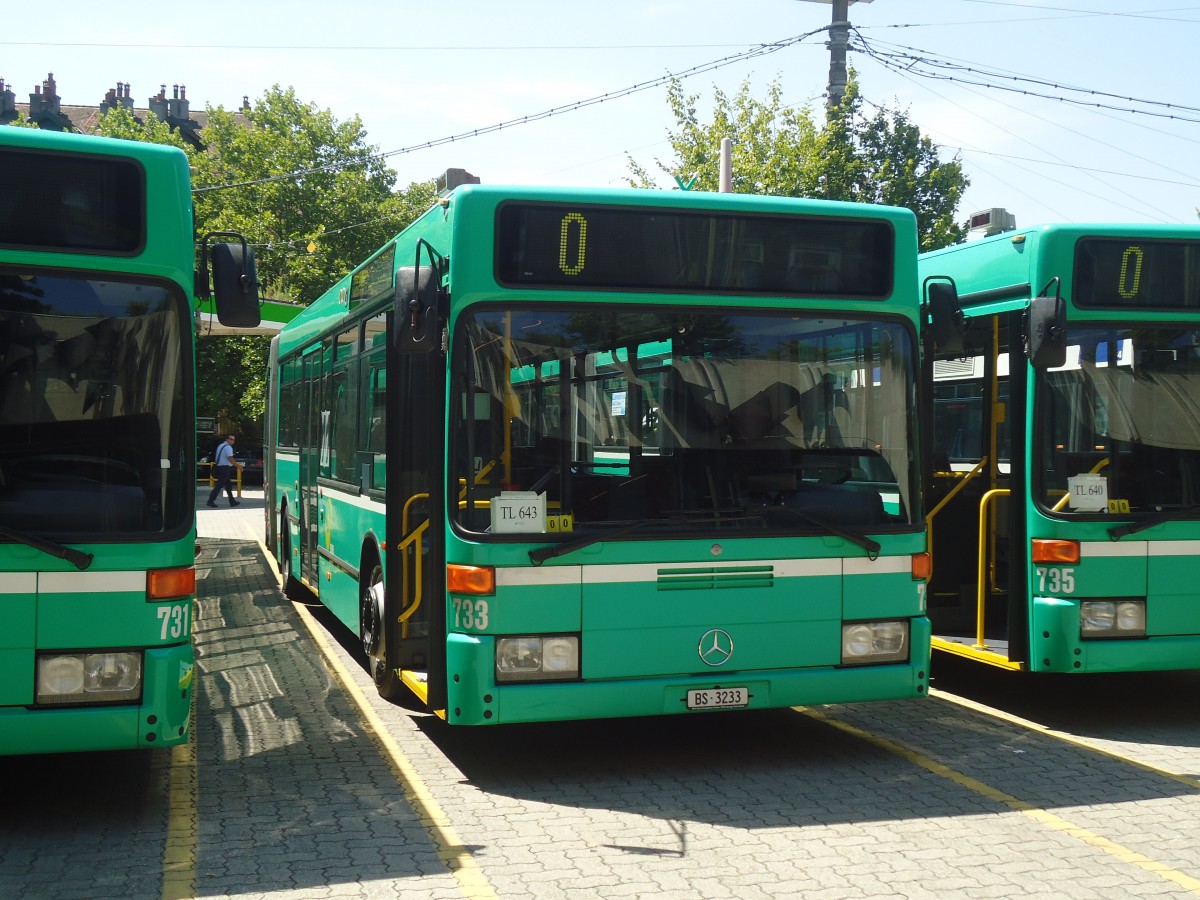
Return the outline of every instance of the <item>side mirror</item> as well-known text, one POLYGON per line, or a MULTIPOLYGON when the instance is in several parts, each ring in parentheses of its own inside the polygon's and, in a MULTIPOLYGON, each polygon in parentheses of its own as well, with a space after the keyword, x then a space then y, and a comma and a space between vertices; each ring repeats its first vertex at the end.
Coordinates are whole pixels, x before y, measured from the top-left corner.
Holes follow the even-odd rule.
POLYGON ((201 266, 196 275, 196 295, 202 299, 214 296, 218 321, 224 326, 234 328, 255 328, 261 323, 261 314, 254 254, 243 236, 233 232, 210 232, 201 240, 201 266), (209 286, 209 240, 216 236, 234 237, 238 240, 237 244, 213 244, 211 249, 213 290, 209 286))
POLYGON ((415 267, 401 267, 396 272, 396 299, 400 321, 404 322, 404 327, 397 329, 400 352, 430 350, 437 336, 437 303, 440 278, 434 267, 425 266, 419 269, 415 267))
POLYGON ((952 356, 964 354, 965 317, 960 304, 955 283, 947 276, 932 276, 926 279, 923 286, 925 294, 925 307, 928 311, 935 352, 940 355, 952 356))
POLYGON ((441 342, 440 324, 443 311, 438 308, 442 298, 441 275, 445 260, 425 239, 418 239, 415 251, 414 266, 397 268, 395 280, 396 312, 398 326, 395 330, 398 352, 424 352, 439 347, 441 342), (428 264, 422 267, 421 260, 423 251, 428 258, 428 264))
POLYGON ((1066 304, 1059 292, 1057 277, 1052 283, 1056 293, 1052 296, 1048 295, 1049 283, 1037 297, 1031 300, 1025 319, 1025 332, 1023 336, 1026 354, 1034 368, 1043 369, 1063 366, 1066 362, 1066 304))

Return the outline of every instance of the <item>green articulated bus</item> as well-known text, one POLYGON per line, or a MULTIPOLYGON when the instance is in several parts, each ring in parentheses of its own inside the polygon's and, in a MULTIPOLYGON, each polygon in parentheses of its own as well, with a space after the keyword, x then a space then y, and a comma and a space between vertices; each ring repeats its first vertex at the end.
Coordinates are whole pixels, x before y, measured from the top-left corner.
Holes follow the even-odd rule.
POLYGON ((267 466, 268 533, 290 593, 314 594, 358 637, 381 694, 438 714, 451 724, 493 724, 916 697, 926 694, 930 627, 925 614, 925 541, 916 434, 920 305, 914 216, 904 209, 731 194, 486 186, 456 169, 467 184, 448 183, 437 205, 336 284, 281 332, 273 349, 267 466))
POLYGON ((953 278, 965 317, 965 341, 930 358, 925 380, 933 405, 929 492, 932 569, 928 598, 934 649, 1022 672, 1075 673, 1187 669, 1200 667, 1200 259, 1200 226, 1104 225, 1051 225, 1010 231, 921 256, 920 272, 953 278))
MULTIPOLYGON (((172 746, 187 739, 191 704, 195 531, 194 291, 197 280, 189 175, 185 154, 175 148, 3 126, 0 130, 0 754, 172 746)), ((232 323, 250 324, 258 312, 251 257, 243 244, 212 246, 218 296, 232 323), (232 281, 232 307, 224 301, 232 281)))

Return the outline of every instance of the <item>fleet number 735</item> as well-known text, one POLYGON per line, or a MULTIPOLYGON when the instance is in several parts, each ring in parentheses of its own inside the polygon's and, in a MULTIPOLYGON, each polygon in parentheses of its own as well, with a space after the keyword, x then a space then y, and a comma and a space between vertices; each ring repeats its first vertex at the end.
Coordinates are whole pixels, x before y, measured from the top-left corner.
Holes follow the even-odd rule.
POLYGON ((1075 591, 1075 573, 1073 567, 1037 567, 1039 593, 1070 594, 1075 591))

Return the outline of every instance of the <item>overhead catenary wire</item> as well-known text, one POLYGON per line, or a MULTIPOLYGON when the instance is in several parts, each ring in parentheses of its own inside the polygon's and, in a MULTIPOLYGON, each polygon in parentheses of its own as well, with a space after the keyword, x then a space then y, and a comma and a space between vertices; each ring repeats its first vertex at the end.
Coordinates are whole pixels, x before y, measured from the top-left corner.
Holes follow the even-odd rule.
MULTIPOLYGON (((852 28, 851 48, 904 78, 949 82, 1072 104, 1100 115, 1139 115, 1190 123, 1200 123, 1200 107, 1129 96, 1064 83, 1051 79, 997 69, 943 56, 917 48, 865 38, 859 28, 852 28), (1119 106, 1117 99, 1133 106, 1119 106)), ((532 114, 389 151, 368 153, 337 159, 319 166, 244 181, 198 186, 193 191, 197 194, 301 179, 307 175, 369 165, 381 160, 484 135, 557 116, 664 85, 673 79, 682 79, 776 52, 828 31, 828 26, 778 41, 759 44, 737 53, 622 88, 532 114)), ((1094 170, 1072 166, 1082 172, 1130 177, 1129 173, 1094 170)), ((1077 14, 1086 14, 1081 10, 1071 10, 1077 14)), ((1165 179, 1146 179, 1170 183, 1165 179)), ((1067 161, 1056 164, 1070 166, 1067 161)))
MULTIPOLYGON (((1186 122, 1200 121, 1189 116, 1160 112, 1164 108, 1175 110, 1194 110, 1182 104, 1118 95, 1023 73, 1008 71, 945 57, 917 48, 877 41, 865 41, 859 33, 854 37, 862 43, 854 48, 865 51, 867 58, 880 63, 908 82, 942 82, 979 95, 982 89, 1000 87, 1004 92, 1068 103, 1085 112, 1112 120, 1122 119, 1137 127, 1191 142, 1198 142, 1182 134, 1165 132, 1149 126, 1146 115, 1186 122), (1129 109, 1112 104, 1094 103, 1079 99, 1081 95, 1116 97, 1152 108, 1148 109, 1129 109), (1013 88, 1014 82, 1041 85, 1045 89, 1013 88), (955 70, 975 72, 976 77, 959 77, 955 70), (1146 114, 1130 117, 1129 112, 1146 114)), ((991 153, 980 148, 960 148, 974 156, 983 154, 1009 160, 1010 164, 1031 172, 1017 161, 1038 165, 1050 165, 1071 169, 1104 185, 1106 192, 1102 197, 1081 186, 1075 187, 1077 191, 1134 212, 1138 211, 1116 199, 1115 194, 1123 194, 1133 202, 1153 210, 1153 217, 1163 221, 1172 220, 1175 216, 1146 203, 1145 199, 1123 190, 1099 177, 1104 175, 1177 185, 1193 188, 1200 186, 1194 181, 1177 181, 1083 166, 1053 154, 1049 146, 1014 133, 989 120, 991 126, 1033 146, 1053 159, 1036 159, 991 153)), ((1116 152, 1123 153, 1173 174, 1187 178, 1191 174, 1146 158, 1144 152, 1136 152, 1117 146, 1094 133, 1075 130, 1059 120, 1041 116, 1024 105, 1017 107, 997 99, 996 102, 1116 152)), ((962 106, 924 83, 922 87, 947 103, 962 106)), ((973 107, 962 107, 970 115, 980 115, 973 107)), ((962 144, 961 136, 951 139, 962 144)))
POLYGON ((1005 72, 980 66, 968 65, 916 48, 899 45, 890 45, 893 49, 888 49, 887 42, 868 41, 857 28, 852 28, 850 48, 862 53, 893 72, 993 89, 1067 103, 1083 107, 1092 107, 1187 122, 1200 123, 1200 107, 1139 98, 1067 84, 1034 76, 1005 72), (1148 108, 1117 106, 1107 100, 1121 100, 1148 108), (1080 94, 1105 100, 1087 100, 1073 94, 1080 94), (1050 90, 1066 92, 1053 95, 1050 90))
POLYGON ((424 142, 399 149, 348 160, 339 160, 319 166, 259 179, 193 188, 193 193, 197 194, 296 179, 321 172, 332 171, 410 153, 496 132, 504 129, 531 123, 628 96, 666 84, 673 80, 686 78, 712 71, 740 62, 761 57, 802 42, 815 35, 828 31, 829 25, 775 42, 756 45, 744 51, 661 76, 620 89, 491 125, 424 142))

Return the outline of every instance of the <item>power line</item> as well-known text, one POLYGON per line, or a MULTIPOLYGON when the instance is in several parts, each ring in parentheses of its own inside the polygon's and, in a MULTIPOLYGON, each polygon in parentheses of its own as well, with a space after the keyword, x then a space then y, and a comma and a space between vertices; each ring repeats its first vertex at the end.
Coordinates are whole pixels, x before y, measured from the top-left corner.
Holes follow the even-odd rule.
POLYGON ((1112 11, 1101 11, 1064 7, 1053 7, 1034 4, 1011 2, 1011 0, 961 0, 965 2, 996 6, 1012 7, 1030 10, 1072 13, 1082 17, 1112 17, 1150 19, 1160 21, 1200 22, 1196 19, 1181 19, 1162 17, 1153 14, 1160 12, 1176 12, 1200 10, 1200 7, 1178 7, 1159 10, 1144 10, 1139 13, 1112 11))
MULTIPOLYGON (((1027 171, 1038 177, 1048 177, 1028 169, 1019 163, 1025 162, 1043 165, 1050 165, 1073 169, 1082 175, 1086 176, 1100 182, 1110 191, 1103 197, 1078 185, 1074 190, 1126 209, 1138 212, 1127 205, 1118 201, 1111 193, 1114 188, 1101 180, 1098 176, 1102 174, 1107 174, 1128 177, 1142 178, 1146 180, 1159 181, 1170 183, 1164 179, 1154 179, 1147 176, 1133 176, 1123 172, 1113 172, 1080 166, 1068 160, 1056 157, 1060 161, 1054 162, 1044 159, 1034 159, 996 153, 976 147, 966 146, 955 148, 946 143, 946 149, 958 149, 963 152, 987 155, 1008 160, 1010 164, 1027 171)), ((899 75, 903 80, 911 82, 938 97, 944 102, 957 106, 969 115, 983 118, 982 114, 976 109, 962 105, 950 98, 932 89, 928 84, 920 83, 918 76, 922 75, 922 72, 905 69, 900 71, 899 75)), ((1015 139, 1027 143, 1045 153, 1049 153, 1053 156, 1045 144, 1032 141, 1027 138, 1013 132, 996 122, 988 120, 992 127, 997 128, 1015 139)), ((1121 150, 1090 135, 1073 132, 1081 136, 1098 142, 1113 149, 1121 150)), ((1017 187, 1016 191, 1034 199, 1031 195, 1017 187)), ((1169 215, 1160 210, 1155 210, 1159 216, 1165 216, 1169 219, 1169 215)), ((1091 109, 1092 114, 1109 116, 1107 114, 1091 109)), ((1038 118, 1042 118, 1026 110, 1020 110, 1028 115, 1032 115, 1038 118)), ((1042 119, 1060 127, 1065 127, 1060 123, 1042 119)), ((1045 199, 1039 196, 1036 201, 1045 204, 1045 199)), ((1127 193, 1122 191, 1133 200, 1139 199, 1127 193)), ((1186 174, 1172 169, 1168 169, 1179 174, 1186 174)), ((1179 184, 1187 185, 1186 181, 1179 184)), ((947 79, 932 79, 945 81, 947 79)), ((1147 128, 1144 124, 1139 127, 1147 128)), ((1003 183, 1008 183, 996 178, 1003 183)), ((1012 189, 1013 185, 1007 185, 1012 189)), ((904 48, 910 50, 914 48, 904 48)))
POLYGON ((1187 122, 1200 123, 1200 116, 1183 115, 1178 113, 1200 114, 1200 108, 1179 104, 1150 100, 1068 85, 1037 77, 1009 73, 958 63, 916 48, 894 45, 899 50, 886 50, 884 46, 867 41, 857 29, 852 29, 854 41, 851 46, 893 72, 982 87, 1062 102, 1082 107, 1111 110, 1187 122), (1076 97, 1048 93, 1018 85, 1026 85, 1102 98, 1121 100, 1150 107, 1146 109, 1117 106, 1109 102, 1084 100, 1076 97))
POLYGON ((130 49, 262 51, 351 51, 356 53, 385 51, 424 52, 515 52, 540 51, 701 49, 723 48, 743 45, 726 43, 700 44, 624 44, 538 45, 432 45, 427 43, 415 45, 347 45, 207 44, 184 43, 180 44, 40 41, 0 41, 0 46, 27 47, 130 49))
POLYGON ((810 37, 829 30, 826 26, 812 31, 776 42, 757 45, 745 51, 662 76, 621 89, 545 110, 541 112, 382 153, 372 154, 358 160, 340 160, 320 166, 274 176, 228 184, 194 188, 195 194, 241 187, 253 186, 294 179, 321 172, 334 170, 422 150, 492 133, 505 129, 538 121, 624 97, 667 84, 670 80, 690 77, 740 62, 761 57, 802 42, 810 37))

